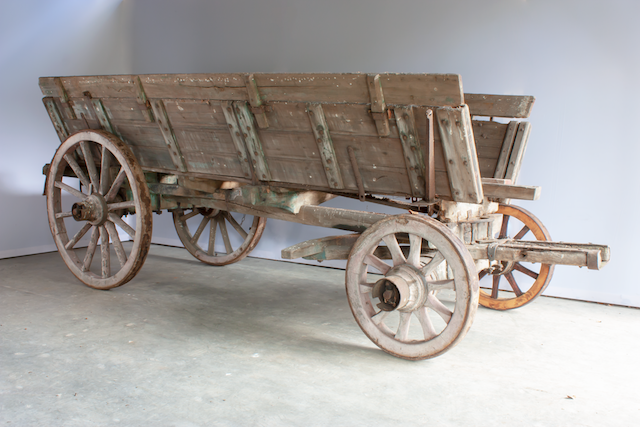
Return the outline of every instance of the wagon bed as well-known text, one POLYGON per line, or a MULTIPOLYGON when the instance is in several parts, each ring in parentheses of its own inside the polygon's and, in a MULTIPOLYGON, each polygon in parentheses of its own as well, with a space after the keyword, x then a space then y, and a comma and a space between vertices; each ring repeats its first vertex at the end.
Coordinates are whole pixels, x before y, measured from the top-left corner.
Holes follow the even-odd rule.
POLYGON ((478 303, 497 309, 517 308, 531 301, 547 287, 556 263, 599 269, 609 260, 609 248, 603 245, 556 243, 536 216, 509 203, 512 199, 537 200, 540 187, 516 185, 531 127, 526 121, 535 99, 530 96, 463 94, 460 76, 449 74, 234 74, 132 75, 40 78, 45 106, 62 143, 46 168, 49 221, 55 241, 68 267, 84 283, 102 290, 121 285, 134 277, 143 264, 151 239, 151 211, 171 210, 178 235, 188 251, 205 263, 219 266, 241 260, 258 244, 267 217, 350 231, 354 234, 314 239, 283 249, 283 259, 348 259, 346 278, 349 301, 360 328, 383 350, 408 359, 432 358, 453 346, 468 330, 478 303), (410 215, 389 215, 324 207, 322 203, 335 196, 345 196, 406 209, 410 215), (67 197, 76 198, 71 208, 65 206, 67 197), (122 242, 121 235, 132 241, 130 248, 122 242), (92 262, 100 247, 100 264, 92 262), (80 242, 90 236, 85 250, 80 242), (522 278, 533 282, 523 288, 522 278))

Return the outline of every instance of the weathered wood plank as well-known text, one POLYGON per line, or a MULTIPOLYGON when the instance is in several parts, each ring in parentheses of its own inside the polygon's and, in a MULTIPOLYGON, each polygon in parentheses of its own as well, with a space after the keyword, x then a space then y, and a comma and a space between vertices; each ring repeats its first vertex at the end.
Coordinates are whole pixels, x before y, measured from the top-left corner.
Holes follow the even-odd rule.
POLYGON ((353 245, 360 236, 360 234, 346 234, 348 235, 332 236, 309 240, 286 248, 281 251, 281 257, 284 259, 294 259, 316 255, 320 254, 326 251, 328 247, 335 246, 344 248, 347 254, 353 245))
POLYGON ((156 99, 151 102, 151 103, 156 121, 165 141, 169 154, 176 169, 182 172, 186 172, 188 170, 183 157, 175 135, 168 117, 163 101, 156 99))
POLYGON ((372 116, 376 124, 378 135, 383 137, 389 135, 389 124, 383 92, 379 74, 374 75, 370 74, 367 76, 368 86, 371 102, 371 110, 372 116))
POLYGON ((537 186, 521 186, 488 181, 483 178, 482 185, 485 196, 494 199, 508 199, 531 200, 538 200, 541 194, 541 187, 537 186))
POLYGON ((283 74, 268 74, 256 73, 254 76, 261 93, 263 101, 270 103, 275 101, 294 102, 360 103, 369 103, 369 96, 365 74, 311 74, 307 73, 283 74))
POLYGON ((63 141, 67 139, 69 132, 64 122, 56 105, 53 97, 44 97, 43 101, 56 132, 58 135, 60 140, 63 141))
POLYGON ((245 79, 245 75, 238 73, 228 73, 226 74, 172 74, 150 75, 141 75, 140 77, 145 89, 147 97, 152 98, 172 99, 175 98, 184 99, 217 100, 239 100, 248 101, 245 79))
POLYGON ((245 144, 244 143, 236 117, 233 111, 233 101, 226 101, 221 107, 223 113, 227 124, 229 133, 236 150, 237 157, 243 172, 245 178, 253 178, 257 181, 257 177, 254 176, 245 144))
POLYGON ((259 128, 264 129, 269 128, 269 123, 267 118, 265 114, 265 111, 259 90, 253 74, 251 74, 246 77, 246 84, 249 101, 255 118, 259 128))
POLYGON ((136 98, 137 94, 137 90, 134 75, 112 75, 110 76, 87 76, 61 77, 62 83, 70 97, 82 97, 85 92, 89 92, 93 98, 125 98, 129 97, 136 98))
POLYGON ((344 188, 343 180, 341 175, 331 137, 325 118, 322 105, 317 103, 307 103, 308 115, 312 130, 314 134, 328 183, 331 188, 338 189, 344 188))
POLYGON ((442 146, 445 158, 453 200, 460 202, 481 203, 483 199, 483 193, 477 155, 474 140, 472 127, 468 107, 465 105, 454 108, 446 107, 438 108, 436 112, 440 133, 442 146))
POLYGON ((404 162, 406 166, 407 174, 411 183, 411 193, 413 197, 426 197, 425 190, 424 150, 419 140, 413 108, 412 106, 394 107, 395 116, 404 155, 404 162))
POLYGON ((385 100, 388 105, 410 104, 426 106, 458 106, 464 104, 464 100, 460 75, 454 74, 380 74, 380 80, 385 96, 385 100))
POLYGON ((253 169, 258 180, 267 181, 271 181, 271 175, 268 164, 265 158, 261 142, 255 127, 253 116, 249 109, 247 102, 242 102, 238 101, 233 103, 235 112, 239 127, 242 133, 250 157, 251 157, 253 169))
POLYGON ((493 95, 481 94, 473 94, 465 93, 464 96, 465 103, 469 106, 471 116, 505 117, 510 118, 528 118, 535 100, 534 96, 493 95))
POLYGON ((504 178, 512 180, 515 184, 519 175, 531 128, 531 124, 528 122, 520 122, 516 134, 512 151, 510 156, 508 166, 504 178))

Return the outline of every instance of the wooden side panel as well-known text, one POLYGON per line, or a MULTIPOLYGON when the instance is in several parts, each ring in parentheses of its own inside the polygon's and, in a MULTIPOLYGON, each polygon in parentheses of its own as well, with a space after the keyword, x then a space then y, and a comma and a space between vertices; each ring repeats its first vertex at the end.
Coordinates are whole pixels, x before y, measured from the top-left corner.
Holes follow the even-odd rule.
POLYGON ((506 132, 508 131, 509 125, 491 121, 480 121, 474 120, 472 123, 481 176, 484 178, 503 178, 504 174, 501 176, 496 176, 497 166, 506 132))
POLYGON ((453 200, 458 202, 481 203, 483 199, 483 193, 478 161, 469 111, 467 105, 454 108, 437 108, 436 114, 439 127, 442 145, 446 163, 453 200))
POLYGON ((326 122, 322 106, 321 104, 313 103, 309 103, 307 106, 308 115, 312 130, 316 141, 319 154, 322 161, 329 186, 334 189, 340 189, 344 188, 340 171, 337 161, 329 128, 326 122))
POLYGON ((536 97, 529 96, 493 95, 481 94, 464 94, 465 103, 469 106, 471 116, 505 117, 510 118, 525 118, 529 117, 533 105, 536 97))

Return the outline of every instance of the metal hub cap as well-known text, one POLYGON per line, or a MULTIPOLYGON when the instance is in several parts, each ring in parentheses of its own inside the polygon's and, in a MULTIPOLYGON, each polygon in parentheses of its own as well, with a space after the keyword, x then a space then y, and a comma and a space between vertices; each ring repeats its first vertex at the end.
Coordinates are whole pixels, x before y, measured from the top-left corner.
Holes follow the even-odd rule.
POLYGON ((373 288, 372 295, 381 301, 377 305, 381 310, 388 311, 398 310, 402 312, 412 312, 425 304, 429 290, 425 277, 418 269, 408 264, 403 264, 389 270, 384 278, 377 281, 373 288))
POLYGON ((72 207, 72 216, 77 221, 87 221, 94 225, 100 226, 106 222, 108 215, 108 210, 106 202, 103 196, 98 193, 93 193, 82 202, 74 203, 72 207))

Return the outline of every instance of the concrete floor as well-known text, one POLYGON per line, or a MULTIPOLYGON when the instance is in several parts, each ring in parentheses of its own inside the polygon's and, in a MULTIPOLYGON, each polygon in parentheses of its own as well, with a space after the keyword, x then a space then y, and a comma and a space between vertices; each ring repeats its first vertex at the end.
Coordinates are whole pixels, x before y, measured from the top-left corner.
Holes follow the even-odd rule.
POLYGON ((542 297, 519 311, 500 312, 480 308, 470 332, 456 348, 433 360, 410 362, 391 357, 374 346, 359 329, 350 312, 344 292, 344 271, 249 258, 235 265, 217 268, 198 263, 183 249, 153 246, 145 265, 133 282, 110 291, 96 291, 84 286, 71 275, 57 253, 0 260, 0 425, 22 426, 388 426, 393 425, 472 426, 625 426, 640 425, 640 310, 542 297))

